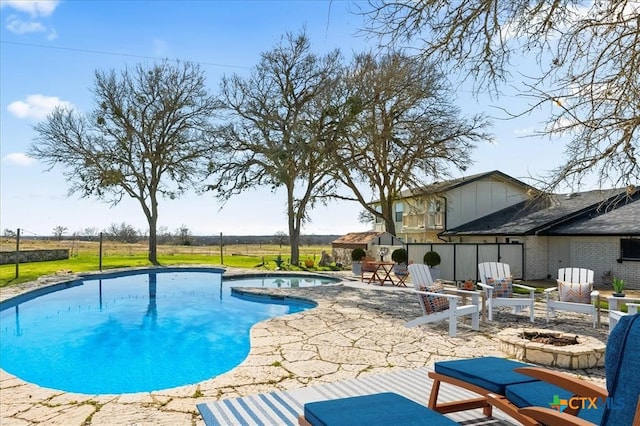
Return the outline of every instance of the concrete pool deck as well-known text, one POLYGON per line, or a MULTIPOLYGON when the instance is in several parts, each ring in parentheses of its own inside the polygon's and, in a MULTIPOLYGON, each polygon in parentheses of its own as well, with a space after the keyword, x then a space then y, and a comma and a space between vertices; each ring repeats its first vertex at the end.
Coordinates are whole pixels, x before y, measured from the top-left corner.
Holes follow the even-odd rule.
MULTIPOLYGON (((340 275, 346 279, 337 285, 287 289, 255 289, 258 293, 284 294, 311 299, 318 303, 318 307, 303 312, 268 320, 254 326, 251 331, 251 351, 243 363, 225 374, 196 384, 152 392, 116 395, 85 395, 44 388, 26 382, 0 370, 0 425, 205 425, 195 406, 199 403, 266 392, 291 389, 402 369, 428 366, 439 360, 475 357, 485 355, 507 357, 500 350, 496 333, 508 327, 529 327, 528 317, 501 313, 494 322, 481 324, 480 331, 472 331, 469 326, 459 325, 457 338, 449 337, 446 322, 407 329, 403 323, 420 315, 418 300, 405 289, 388 286, 382 287, 362 284, 348 279, 350 272, 340 275)), ((603 311, 603 323, 598 329, 592 329, 589 319, 575 314, 558 312, 558 317, 547 326, 544 321, 544 303, 536 303, 536 323, 532 326, 591 336, 605 343, 608 335, 607 316, 603 311)), ((49 284, 43 281, 0 289, 0 301, 49 284)), ((599 384, 604 385, 604 368, 590 368, 571 372, 599 384)), ((229 270, 228 275, 256 271, 229 270)))

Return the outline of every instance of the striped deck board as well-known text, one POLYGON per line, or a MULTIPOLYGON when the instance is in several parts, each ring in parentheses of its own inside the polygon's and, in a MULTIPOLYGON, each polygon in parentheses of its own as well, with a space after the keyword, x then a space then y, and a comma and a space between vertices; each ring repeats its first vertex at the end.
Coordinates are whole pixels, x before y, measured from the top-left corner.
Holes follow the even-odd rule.
MULTIPOLYGON (((425 367, 418 369, 409 369, 388 373, 365 376, 361 378, 317 385, 284 391, 279 391, 236 398, 232 398, 198 404, 197 407, 207 426, 292 426, 298 424, 298 417, 303 411, 304 404, 308 402, 371 394, 382 392, 394 392, 426 406, 433 381, 426 375, 433 367, 425 367)), ((487 418, 480 409, 448 414, 449 418, 463 425, 477 425, 510 426, 519 424, 498 410, 493 410, 493 417, 487 418)), ((439 401, 451 401, 478 396, 463 389, 443 383, 440 388, 439 401)))

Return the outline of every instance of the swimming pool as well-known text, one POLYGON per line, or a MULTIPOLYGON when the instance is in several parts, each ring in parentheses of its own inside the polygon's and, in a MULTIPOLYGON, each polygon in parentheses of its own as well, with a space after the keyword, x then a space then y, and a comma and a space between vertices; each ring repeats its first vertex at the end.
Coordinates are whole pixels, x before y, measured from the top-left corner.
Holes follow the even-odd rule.
POLYGON ((72 392, 95 394, 114 394, 151 391, 195 383, 221 374, 234 368, 246 358, 250 350, 249 331, 255 323, 274 317, 302 311, 315 306, 314 302, 290 298, 262 298, 231 291, 231 287, 290 287, 319 285, 336 282, 336 279, 304 276, 258 276, 222 280, 221 270, 204 270, 157 271, 150 271, 98 276, 58 285, 4 302, 0 304, 0 367, 9 373, 40 386, 72 392))

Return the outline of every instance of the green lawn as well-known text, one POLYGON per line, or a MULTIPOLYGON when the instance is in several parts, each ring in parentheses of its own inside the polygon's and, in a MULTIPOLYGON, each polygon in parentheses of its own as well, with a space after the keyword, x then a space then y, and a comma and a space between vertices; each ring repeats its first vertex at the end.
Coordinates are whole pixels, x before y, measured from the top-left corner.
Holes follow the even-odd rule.
MULTIPOLYGON (((99 270, 99 256, 91 254, 78 253, 78 255, 66 260, 25 263, 19 265, 19 277, 16 279, 16 268, 14 264, 0 266, 0 287, 36 280, 39 277, 54 274, 59 271, 84 272, 99 270)), ((222 263, 219 255, 215 256, 203 254, 163 254, 158 256, 159 263, 164 266, 175 265, 200 265, 223 266, 247 268, 254 268, 264 270, 275 270, 276 266, 275 261, 277 255, 254 256, 240 255, 235 255, 224 256, 222 263)), ((151 266, 145 253, 127 255, 110 255, 102 258, 102 270, 121 268, 151 266)), ((295 270, 304 270, 301 268, 285 264, 284 269, 295 270)), ((329 268, 310 268, 308 270, 326 270, 329 268)))

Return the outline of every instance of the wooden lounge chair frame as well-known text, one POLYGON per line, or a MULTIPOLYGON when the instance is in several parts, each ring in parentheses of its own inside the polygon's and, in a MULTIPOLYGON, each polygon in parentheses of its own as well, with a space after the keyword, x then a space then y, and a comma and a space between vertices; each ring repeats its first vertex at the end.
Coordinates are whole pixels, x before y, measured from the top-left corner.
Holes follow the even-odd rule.
MULTIPOLYGON (((605 401, 604 412, 598 423, 602 425, 613 424, 621 424, 640 425, 640 383, 636 377, 640 360, 640 356, 637 351, 637 342, 640 335, 640 315, 636 314, 623 317, 609 338, 607 350, 605 354, 605 366, 607 387, 610 392, 603 388, 560 372, 539 368, 520 368, 515 371, 557 386, 567 390, 576 395, 594 398, 601 403, 605 401)), ((520 415, 534 419, 538 424, 561 425, 587 425, 592 426, 594 424, 575 416, 580 408, 579 404, 574 410, 570 405, 562 412, 541 406, 527 407, 519 409, 520 415)), ((499 402, 504 402, 496 399, 495 407, 500 407, 499 402)))

